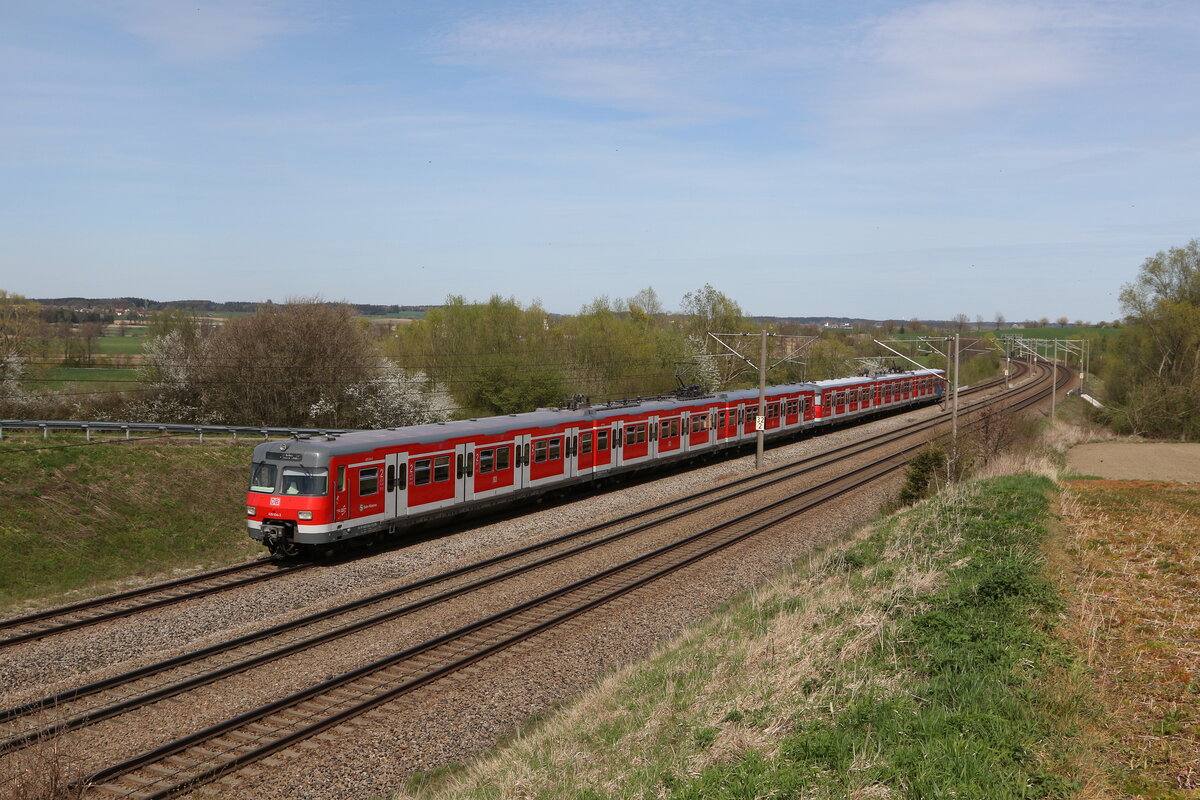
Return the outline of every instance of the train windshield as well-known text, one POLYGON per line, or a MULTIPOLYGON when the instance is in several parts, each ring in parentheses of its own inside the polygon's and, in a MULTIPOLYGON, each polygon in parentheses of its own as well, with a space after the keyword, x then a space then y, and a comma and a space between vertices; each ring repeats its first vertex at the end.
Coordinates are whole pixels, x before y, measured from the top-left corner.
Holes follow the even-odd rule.
POLYGON ((250 480, 250 491, 265 493, 272 493, 275 491, 278 469, 277 465, 266 463, 255 463, 252 467, 252 472, 250 480))
POLYGON ((328 469, 323 468, 315 469, 308 469, 296 467, 284 467, 282 478, 283 489, 281 493, 288 495, 313 496, 325 496, 328 492, 328 469))

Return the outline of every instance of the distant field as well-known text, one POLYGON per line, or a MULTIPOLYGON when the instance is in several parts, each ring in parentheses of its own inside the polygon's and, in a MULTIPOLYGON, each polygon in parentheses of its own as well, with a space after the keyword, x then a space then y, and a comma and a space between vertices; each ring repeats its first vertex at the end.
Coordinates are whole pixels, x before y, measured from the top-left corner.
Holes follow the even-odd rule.
POLYGON ((1019 335, 1029 338, 1043 338, 1076 339, 1097 335, 1105 337, 1115 336, 1119 328, 1073 327, 1062 328, 1044 327, 1007 330, 1000 331, 1000 335, 1019 335))
POLYGON ((144 332, 136 334, 130 333, 123 337, 111 332, 97 340, 97 353, 101 355, 134 355, 142 353, 144 344, 150 339, 144 332))
POLYGON ((38 384, 39 389, 57 391, 84 391, 129 390, 132 384, 140 383, 137 369, 84 368, 76 367, 59 367, 47 371, 38 384))

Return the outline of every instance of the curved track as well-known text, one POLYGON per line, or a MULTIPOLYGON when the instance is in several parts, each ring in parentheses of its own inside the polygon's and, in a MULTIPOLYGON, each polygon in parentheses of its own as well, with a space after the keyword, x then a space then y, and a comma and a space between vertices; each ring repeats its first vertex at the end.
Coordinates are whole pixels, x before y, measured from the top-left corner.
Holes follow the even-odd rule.
MULTIPOLYGON (((572 557, 741 497, 793 480, 844 458, 930 431, 946 421, 936 417, 876 435, 713 488, 576 531, 349 603, 18 706, 0 711, 0 754, 27 746, 244 671, 415 612, 456 597, 572 557)), ((964 415, 984 405, 986 401, 964 406, 964 415)))
MULTIPOLYGON (((925 437, 880 456, 865 465, 813 487, 610 568, 592 576, 241 715, 89 776, 86 785, 105 796, 166 797, 256 760, 558 624, 845 493, 903 467, 912 453, 924 446, 925 437)), ((699 499, 710 491, 692 497, 704 507, 803 473, 807 468, 792 464, 744 480, 741 487, 718 498, 699 499)), ((875 444, 858 443, 806 461, 828 461, 883 445, 883 438, 892 443, 934 426, 917 423, 912 430, 874 437, 875 444)), ((1021 407, 1038 401, 1047 391, 1024 388, 1008 395, 1010 406, 1021 407)), ((547 542, 491 560, 492 565, 548 547, 547 542)), ((489 561, 421 582, 425 584, 480 569, 489 561)), ((456 596, 469 589, 462 586, 446 590, 456 596)), ((495 576, 481 579, 489 583, 502 577, 495 576)), ((667 504, 678 510, 679 499, 667 504)), ((694 508, 675 513, 694 513, 694 508)))
MULTIPOLYGON (((265 559, 258 559, 174 580, 0 621, 0 649, 14 645, 210 595, 219 592, 249 585, 312 566, 308 564, 287 564, 265 559)), ((963 394, 973 394, 1003 383, 1002 379, 995 379, 972 387, 963 394)), ((781 441, 792 441, 791 436, 781 441)))

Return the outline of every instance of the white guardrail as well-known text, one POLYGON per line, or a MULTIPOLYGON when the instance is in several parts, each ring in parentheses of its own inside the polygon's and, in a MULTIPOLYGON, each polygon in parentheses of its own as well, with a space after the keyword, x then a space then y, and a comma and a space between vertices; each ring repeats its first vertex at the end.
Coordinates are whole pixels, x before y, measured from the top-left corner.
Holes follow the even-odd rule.
POLYGON ((35 420, 0 419, 0 439, 3 439, 4 429, 41 430, 45 439, 51 431, 84 431, 89 442, 93 433, 124 433, 126 440, 134 433, 181 434, 195 434, 203 441, 205 434, 231 436, 235 439, 240 435, 259 436, 264 438, 277 437, 290 437, 298 435, 320 435, 346 433, 353 429, 213 425, 95 421, 35 420))

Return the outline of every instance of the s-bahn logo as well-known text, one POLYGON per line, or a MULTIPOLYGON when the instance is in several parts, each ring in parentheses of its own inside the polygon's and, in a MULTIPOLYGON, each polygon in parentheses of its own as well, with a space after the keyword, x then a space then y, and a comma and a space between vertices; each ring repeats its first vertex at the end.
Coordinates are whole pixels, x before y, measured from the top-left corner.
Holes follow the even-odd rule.
POLYGON ((278 497, 272 497, 268 499, 271 506, 279 506, 281 503, 281 499, 278 497))

